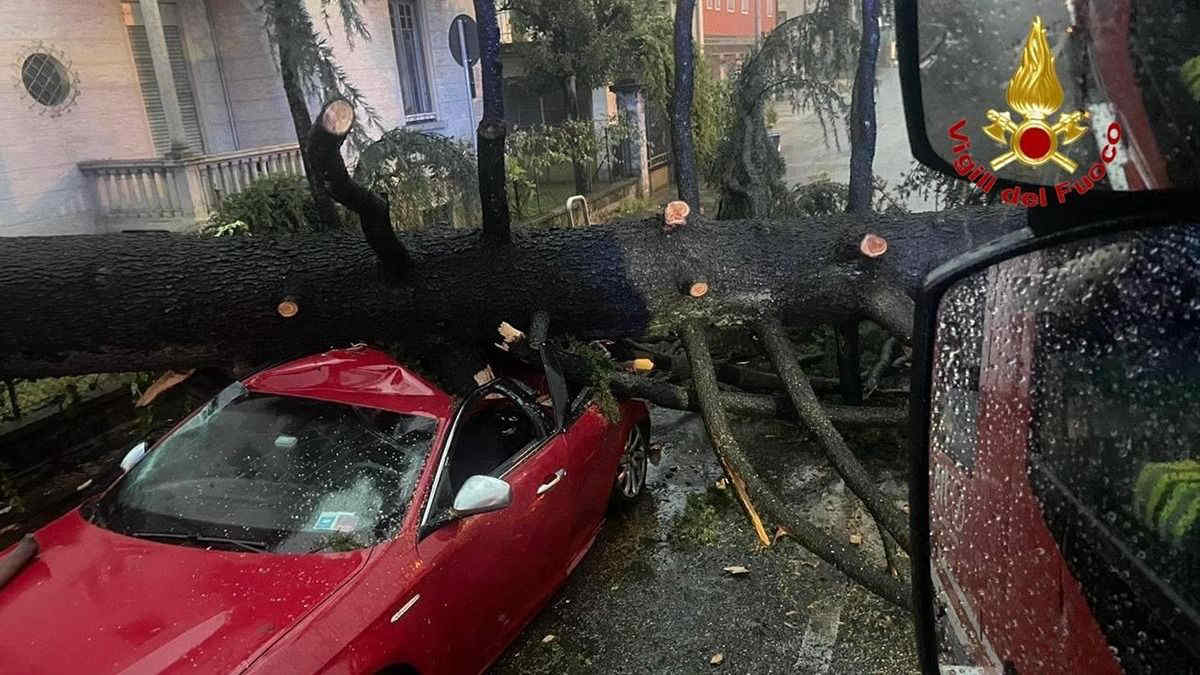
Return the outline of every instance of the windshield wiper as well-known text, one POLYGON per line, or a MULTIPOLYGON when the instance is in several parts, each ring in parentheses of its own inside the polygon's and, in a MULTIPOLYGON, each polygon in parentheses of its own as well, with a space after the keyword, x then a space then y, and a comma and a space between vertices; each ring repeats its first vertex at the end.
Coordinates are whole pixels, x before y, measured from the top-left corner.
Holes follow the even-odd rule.
POLYGON ((218 544, 229 545, 249 551, 261 553, 268 552, 268 547, 266 543, 261 541, 235 539, 231 538, 205 536, 194 533, 164 532, 133 532, 131 536, 150 539, 165 539, 183 541, 200 544, 218 544))

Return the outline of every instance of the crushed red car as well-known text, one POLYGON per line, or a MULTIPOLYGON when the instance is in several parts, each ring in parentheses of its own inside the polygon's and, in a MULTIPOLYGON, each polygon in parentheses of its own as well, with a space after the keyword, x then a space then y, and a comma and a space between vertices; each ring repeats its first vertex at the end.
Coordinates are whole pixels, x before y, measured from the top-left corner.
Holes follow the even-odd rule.
POLYGON ((5 636, 4 671, 27 673, 126 673, 193 672, 473 673, 483 671, 530 620, 585 554, 601 527, 610 499, 636 499, 644 484, 649 453, 647 408, 640 402, 621 401, 617 420, 606 419, 587 389, 554 388, 542 374, 497 378, 458 401, 380 351, 360 346, 300 359, 235 382, 147 451, 136 448, 122 465, 130 468, 108 491, 36 532, 39 552, 0 589, 0 630, 5 636))

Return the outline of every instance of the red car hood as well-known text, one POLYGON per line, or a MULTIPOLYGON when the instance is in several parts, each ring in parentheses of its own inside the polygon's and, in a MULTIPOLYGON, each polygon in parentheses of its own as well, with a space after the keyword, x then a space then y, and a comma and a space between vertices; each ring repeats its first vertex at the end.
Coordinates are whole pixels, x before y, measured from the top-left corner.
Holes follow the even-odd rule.
POLYGON ((88 673, 235 672, 360 568, 367 558, 364 552, 311 555, 281 555, 204 550, 125 537, 90 524, 74 511, 36 533, 41 552, 0 591, 0 671, 16 673, 88 673))

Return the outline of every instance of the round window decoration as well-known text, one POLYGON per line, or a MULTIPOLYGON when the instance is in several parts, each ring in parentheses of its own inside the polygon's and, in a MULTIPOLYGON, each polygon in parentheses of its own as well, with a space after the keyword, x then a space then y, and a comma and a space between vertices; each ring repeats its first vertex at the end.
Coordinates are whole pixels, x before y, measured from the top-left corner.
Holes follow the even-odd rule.
POLYGON ((51 107, 60 105, 66 100, 70 90, 69 76, 63 64, 52 55, 42 52, 36 52, 26 57, 22 66, 22 80, 26 90, 33 99, 44 106, 51 107))
POLYGON ((70 67, 70 63, 61 51, 39 42, 23 49, 16 59, 15 84, 27 98, 32 109, 38 110, 39 114, 47 114, 53 118, 65 113, 74 103, 79 96, 79 77, 70 67))

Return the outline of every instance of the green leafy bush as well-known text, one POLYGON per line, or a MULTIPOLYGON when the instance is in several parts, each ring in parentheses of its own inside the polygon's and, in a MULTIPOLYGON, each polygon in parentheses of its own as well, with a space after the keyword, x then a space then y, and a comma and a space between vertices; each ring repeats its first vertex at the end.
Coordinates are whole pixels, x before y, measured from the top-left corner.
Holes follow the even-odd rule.
POLYGON ((354 173, 354 180, 376 192, 386 195, 389 201, 392 223, 396 229, 417 229, 423 226, 445 223, 458 226, 470 226, 479 223, 478 175, 475 157, 466 144, 445 136, 394 128, 363 150, 354 173))
POLYGON ((210 236, 299 234, 341 228, 342 223, 324 223, 319 217, 306 178, 294 175, 279 175, 257 179, 241 192, 226 197, 217 212, 212 215, 208 224, 201 232, 210 236))

